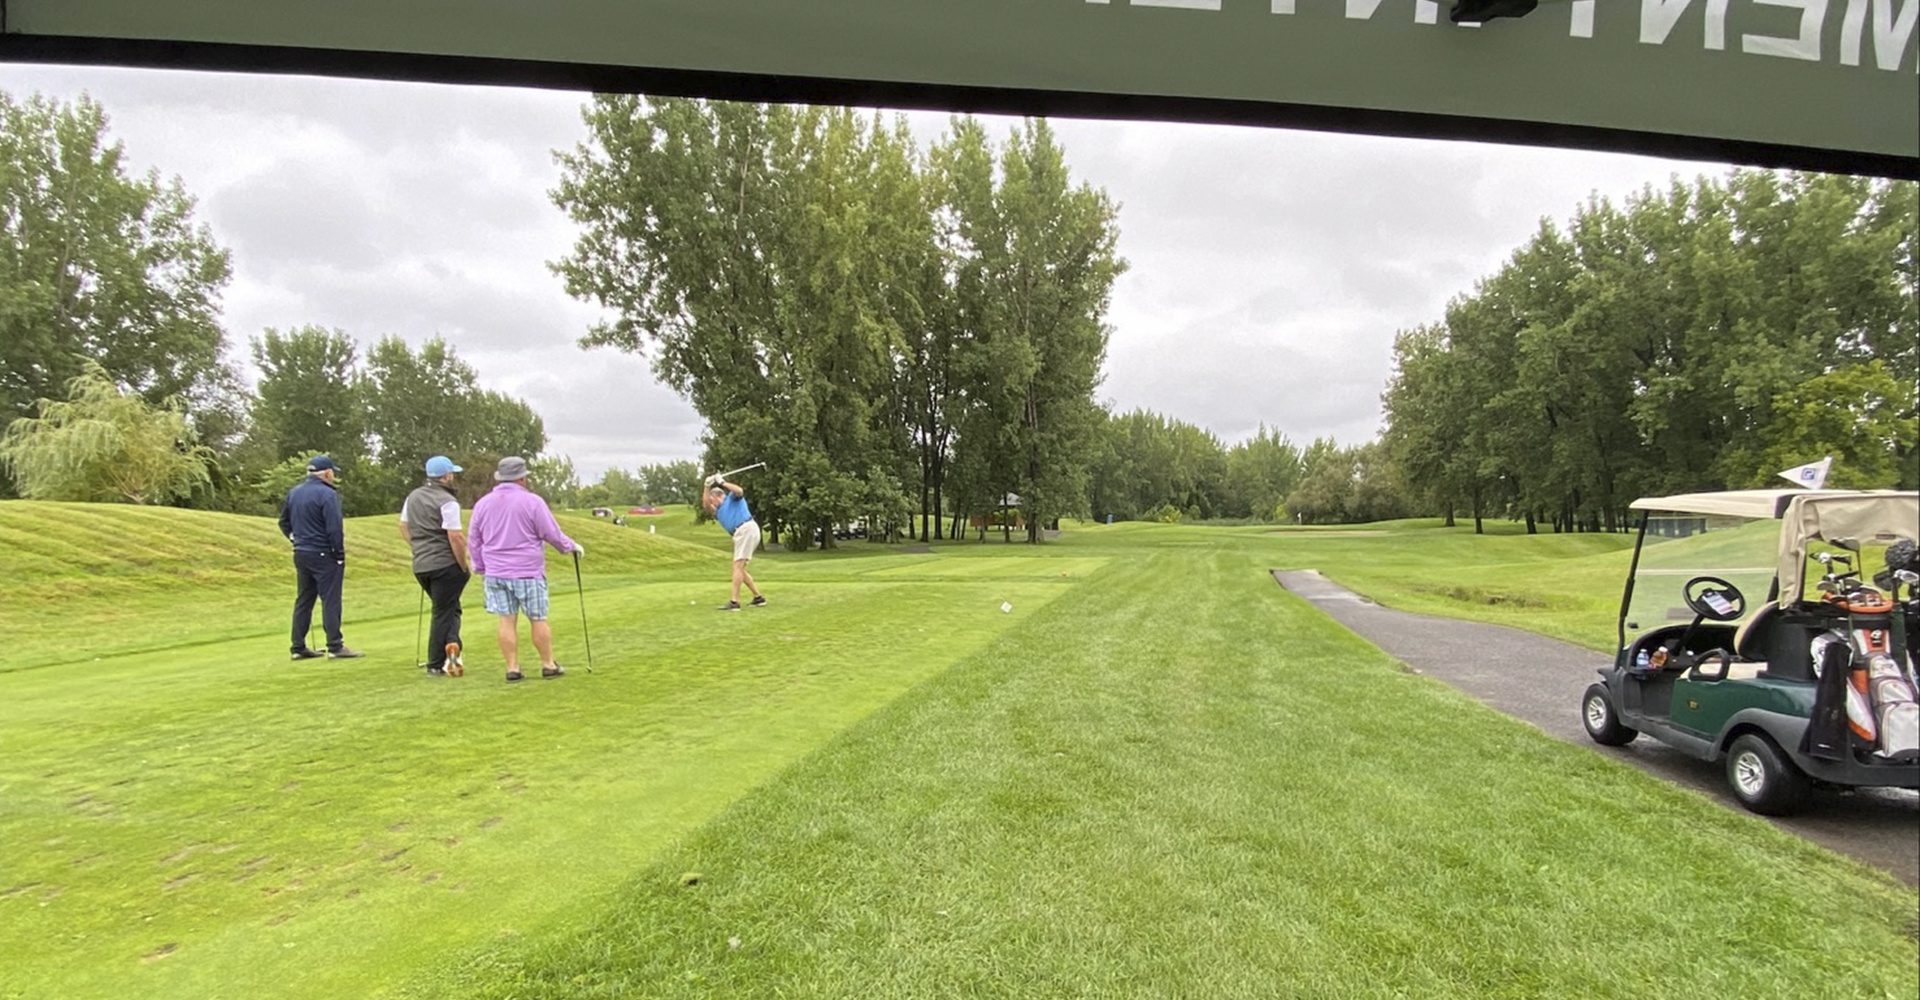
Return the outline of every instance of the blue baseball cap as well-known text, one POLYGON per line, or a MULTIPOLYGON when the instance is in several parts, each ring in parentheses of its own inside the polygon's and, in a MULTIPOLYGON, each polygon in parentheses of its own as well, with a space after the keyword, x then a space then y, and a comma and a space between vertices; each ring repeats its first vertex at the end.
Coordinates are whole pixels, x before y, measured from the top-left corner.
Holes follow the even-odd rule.
POLYGON ((322 454, 312 457, 307 465, 307 469, 310 473, 338 469, 334 461, 328 455, 322 454))
POLYGON ((428 459, 425 465, 426 475, 431 478, 436 478, 453 473, 459 473, 464 470, 445 455, 437 455, 428 459))

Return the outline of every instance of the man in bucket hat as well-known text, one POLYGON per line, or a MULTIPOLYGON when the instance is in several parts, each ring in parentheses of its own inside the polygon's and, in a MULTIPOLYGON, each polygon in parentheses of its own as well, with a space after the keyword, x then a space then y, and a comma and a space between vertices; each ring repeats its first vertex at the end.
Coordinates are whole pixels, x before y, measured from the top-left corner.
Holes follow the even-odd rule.
POLYGON ((501 458, 494 475, 497 485, 475 504, 468 540, 471 572, 482 575, 487 610, 499 617, 498 640, 507 666, 506 679, 512 683, 524 677, 519 667, 517 620, 521 613, 528 617, 531 637, 542 663, 541 677, 552 678, 566 673, 553 657, 543 542, 563 553, 584 554, 584 548, 562 533, 545 501, 526 487, 527 463, 522 457, 501 458))
POLYGON ((307 465, 307 478, 290 490, 279 515, 279 528, 292 544, 298 591, 293 609, 291 653, 294 660, 314 659, 324 655, 307 644, 315 600, 322 604, 328 659, 352 659, 364 655, 345 646, 341 631, 341 607, 345 557, 342 509, 335 484, 339 470, 329 455, 315 455, 307 465))
POLYGON ((452 489, 457 475, 464 470, 445 455, 436 455, 425 462, 426 482, 406 496, 399 518, 399 532, 411 549, 414 576, 433 607, 425 668, 428 677, 463 675, 461 628, 462 614, 461 596, 471 576, 459 502, 452 489))

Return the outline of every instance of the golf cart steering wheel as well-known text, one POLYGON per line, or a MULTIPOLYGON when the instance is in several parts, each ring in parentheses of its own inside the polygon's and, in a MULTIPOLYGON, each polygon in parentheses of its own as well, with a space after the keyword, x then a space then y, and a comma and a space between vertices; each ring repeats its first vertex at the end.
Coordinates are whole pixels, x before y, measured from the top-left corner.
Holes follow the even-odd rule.
POLYGON ((1703 619, 1718 622, 1729 622, 1743 617, 1745 609, 1745 598, 1733 584, 1717 577, 1707 576, 1697 576, 1687 581, 1683 588, 1683 596, 1687 607, 1703 619))

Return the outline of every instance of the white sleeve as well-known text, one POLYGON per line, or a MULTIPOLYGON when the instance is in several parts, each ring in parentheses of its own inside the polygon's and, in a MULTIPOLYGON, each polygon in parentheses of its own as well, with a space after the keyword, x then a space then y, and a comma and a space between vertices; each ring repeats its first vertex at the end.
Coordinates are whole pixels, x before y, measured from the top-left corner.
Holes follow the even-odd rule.
POLYGON ((410 524, 408 514, 404 506, 402 510, 399 514, 399 523, 404 524, 410 524))
POLYGON ((443 503, 440 508, 441 526, 443 530, 456 531, 461 530, 461 515, 458 500, 450 500, 443 503))

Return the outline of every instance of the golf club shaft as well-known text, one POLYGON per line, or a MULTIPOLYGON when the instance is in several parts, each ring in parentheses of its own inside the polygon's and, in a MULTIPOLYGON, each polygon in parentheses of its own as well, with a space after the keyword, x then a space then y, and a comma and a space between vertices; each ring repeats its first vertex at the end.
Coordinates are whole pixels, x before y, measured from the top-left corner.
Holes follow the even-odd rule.
POLYGON ((588 657, 587 669, 589 673, 594 673, 591 649, 590 632, 588 631, 579 553, 575 551, 572 555, 576 574, 576 592, 579 599, 583 636, 588 657))
POLYGON ((765 467, 765 462, 759 462, 743 467, 718 474, 723 480, 743 472, 765 467))

